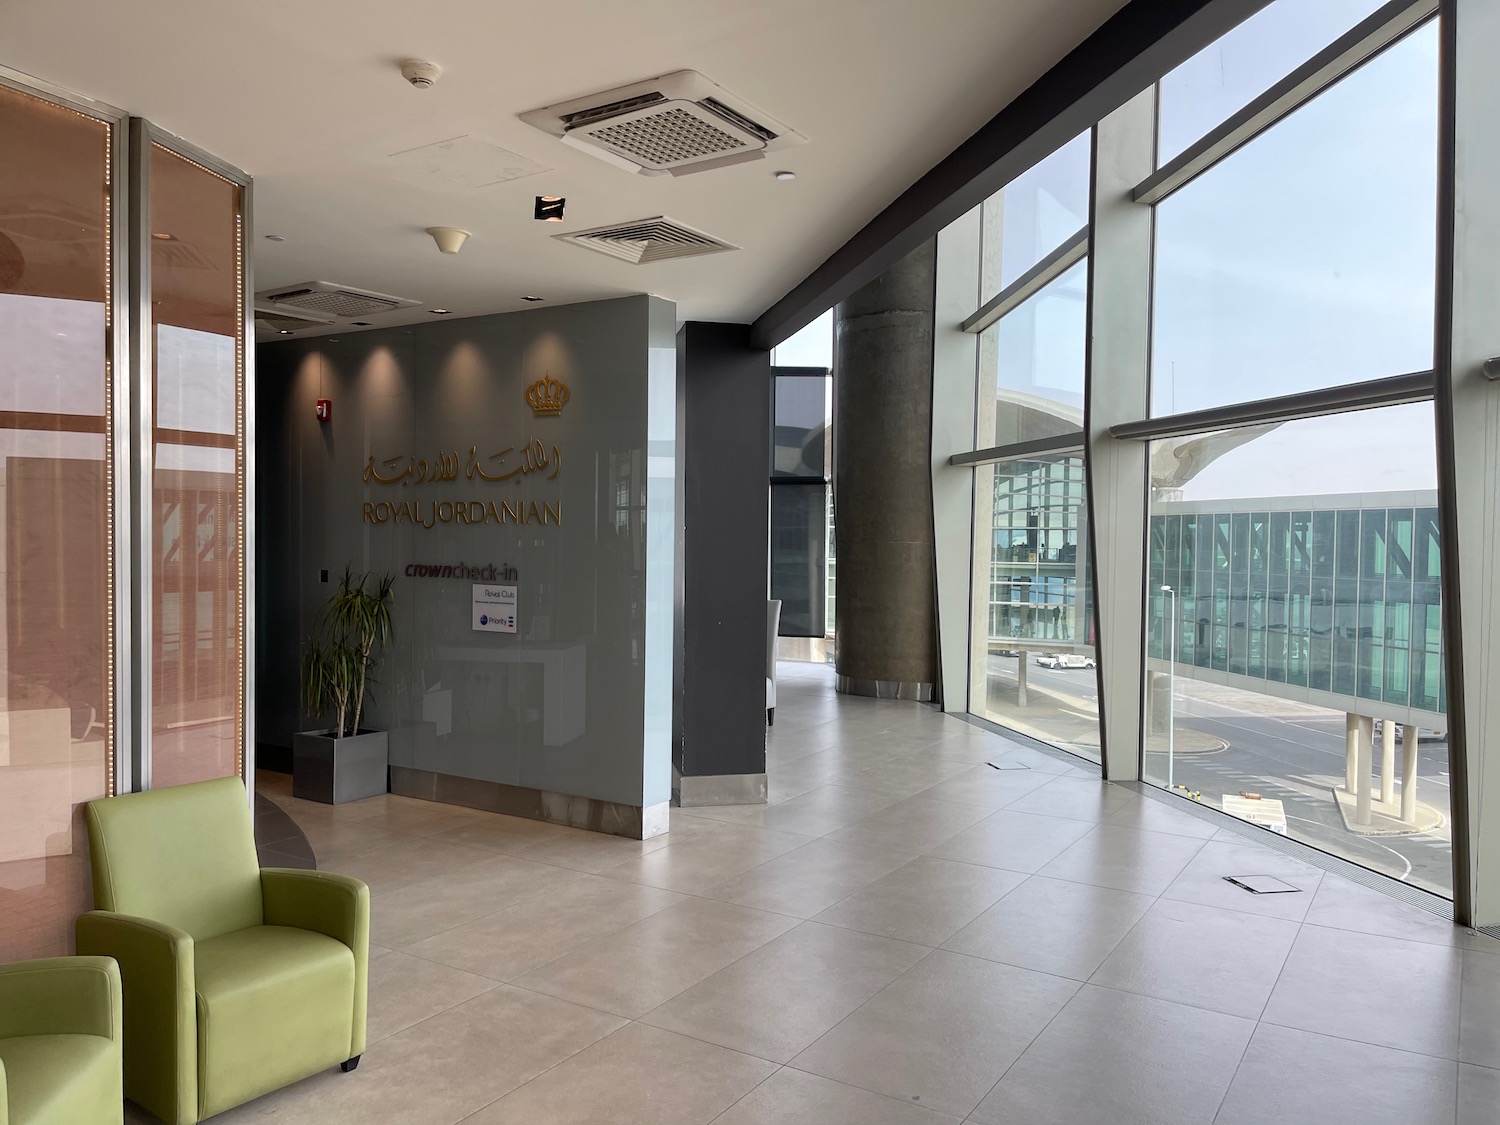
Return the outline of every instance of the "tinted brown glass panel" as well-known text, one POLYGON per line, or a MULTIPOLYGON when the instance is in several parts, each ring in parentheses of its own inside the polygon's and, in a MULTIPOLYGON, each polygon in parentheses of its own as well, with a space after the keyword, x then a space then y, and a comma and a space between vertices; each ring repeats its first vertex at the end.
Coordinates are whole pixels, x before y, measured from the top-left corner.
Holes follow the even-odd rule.
POLYGON ((0 582, 5 590, 0 602, 0 962, 70 952, 74 918, 90 906, 89 870, 80 803, 111 791, 112 698, 109 689, 112 573, 109 558, 109 208, 109 124, 0 86, 0 458, 0 582))
POLYGON ((239 773, 242 747, 241 538, 242 433, 239 410, 243 351, 241 300, 241 188, 190 161, 153 144, 151 164, 152 292, 154 342, 152 611, 153 715, 151 785, 156 788, 239 773))

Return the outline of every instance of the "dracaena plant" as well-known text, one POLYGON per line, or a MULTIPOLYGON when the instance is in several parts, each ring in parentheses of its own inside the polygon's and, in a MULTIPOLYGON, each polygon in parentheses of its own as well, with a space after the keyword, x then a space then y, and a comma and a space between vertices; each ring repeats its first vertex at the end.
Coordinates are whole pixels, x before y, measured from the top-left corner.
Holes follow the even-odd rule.
POLYGON ((332 712, 335 719, 334 737, 340 738, 357 733, 370 671, 391 639, 394 575, 369 573, 356 576, 348 566, 319 616, 315 635, 304 652, 301 673, 303 703, 309 715, 316 717, 332 712))

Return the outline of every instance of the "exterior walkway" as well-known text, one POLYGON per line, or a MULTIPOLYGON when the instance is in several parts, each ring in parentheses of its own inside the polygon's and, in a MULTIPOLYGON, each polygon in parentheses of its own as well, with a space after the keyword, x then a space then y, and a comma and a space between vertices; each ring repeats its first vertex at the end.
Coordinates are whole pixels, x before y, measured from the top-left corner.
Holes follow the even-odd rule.
POLYGON ((771 751, 769 806, 674 811, 671 835, 642 843, 390 796, 336 808, 292 800, 288 778, 264 774, 260 787, 306 831, 322 867, 367 879, 374 895, 369 1049, 355 1074, 331 1071, 218 1118, 216 1122, 397 1123, 401 1125, 936 1125, 965 1121, 993 1125, 1251 1125, 1492 1125, 1500 1116, 1500 944, 1415 909, 921 705, 835 697, 827 668, 784 664, 771 751), (1258 898, 1223 881, 1226 875, 1274 875, 1300 890, 1258 898))

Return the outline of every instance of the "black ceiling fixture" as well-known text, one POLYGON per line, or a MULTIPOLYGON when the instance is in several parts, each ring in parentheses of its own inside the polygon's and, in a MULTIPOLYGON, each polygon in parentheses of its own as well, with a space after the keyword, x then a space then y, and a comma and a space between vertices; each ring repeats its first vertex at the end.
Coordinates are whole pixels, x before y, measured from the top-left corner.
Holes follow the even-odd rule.
POLYGON ((532 295, 524 295, 519 298, 526 302, 539 302, 544 300, 543 297, 532 295))
POLYGON ((541 221, 563 222, 566 198, 557 196, 535 196, 534 219, 541 221))

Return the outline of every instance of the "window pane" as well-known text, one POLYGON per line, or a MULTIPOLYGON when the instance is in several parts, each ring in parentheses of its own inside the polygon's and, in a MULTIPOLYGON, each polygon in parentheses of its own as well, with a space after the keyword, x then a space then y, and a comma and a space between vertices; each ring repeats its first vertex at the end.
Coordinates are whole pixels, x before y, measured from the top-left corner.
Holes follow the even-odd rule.
POLYGON ((781 476, 826 478, 829 472, 827 436, 831 414, 831 381, 828 377, 775 374, 772 461, 772 478, 781 476))
POLYGON ((981 334, 977 448, 982 448, 1075 432, 1082 428, 1086 321, 1087 261, 1079 263, 981 334))
POLYGON ((793 367, 797 366, 831 368, 833 363, 833 310, 831 309, 771 350, 771 366, 793 367))
POLYGON ((1436 208, 1437 37, 1435 25, 1428 24, 1158 205, 1151 410, 1160 416, 1432 368, 1436 208))
POLYGON ((112 570, 108 552, 110 502, 107 327, 110 313, 108 125, 0 85, 0 182, 8 205, 0 209, 0 493, 0 561, 4 592, 0 611, 0 962, 71 953, 74 918, 89 907, 89 867, 80 803, 111 792, 112 696, 109 685, 112 570))
POLYGON ((1383 5, 1386 0, 1277 0, 1164 77, 1160 83, 1158 162, 1165 163, 1220 124, 1383 5))
POLYGON ((1177 586, 1148 540, 1147 779, 1365 866, 1451 896, 1451 853, 1439 582, 1393 578, 1416 512, 1431 511, 1437 494, 1433 407, 1417 404, 1153 442, 1151 522, 1192 521, 1227 535, 1223 630, 1202 599, 1177 586), (1370 822, 1359 823, 1358 778, 1352 793, 1346 787, 1346 715, 1365 721, 1363 738, 1373 739, 1370 822), (1402 808, 1402 756, 1409 749, 1418 755, 1414 807, 1402 808), (1274 545, 1261 562, 1256 522, 1268 521, 1274 545), (1311 576, 1299 561, 1298 538, 1311 534, 1311 576), (1225 663, 1199 656, 1205 643, 1217 645, 1224 633, 1225 663), (1384 728, 1401 731, 1384 763, 1384 728), (1264 601, 1264 641, 1256 604, 1264 601), (1289 552, 1274 542, 1289 537, 1289 552))
POLYGON ((983 240, 982 305, 1033 267, 1088 223, 1091 150, 1090 134, 1086 131, 1027 171, 985 202, 983 213, 983 240))
POLYGON ((777 484, 770 490, 771 597, 783 601, 779 630, 780 636, 822 638, 826 635, 828 561, 826 551, 830 539, 827 523, 829 508, 827 484, 777 484))
POLYGON ((976 581, 971 668, 971 708, 979 715, 1098 762, 1100 756, 1092 604, 1087 561, 1085 484, 1081 457, 1060 457, 980 467, 976 472, 976 581))
POLYGON ((155 144, 151 154, 152 279, 154 339, 153 585, 153 729, 151 785, 156 788, 239 773, 241 768, 240 523, 240 457, 239 402, 242 352, 240 188, 155 144))

